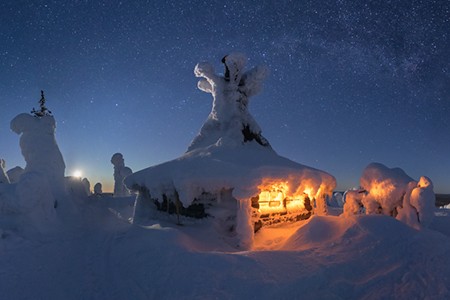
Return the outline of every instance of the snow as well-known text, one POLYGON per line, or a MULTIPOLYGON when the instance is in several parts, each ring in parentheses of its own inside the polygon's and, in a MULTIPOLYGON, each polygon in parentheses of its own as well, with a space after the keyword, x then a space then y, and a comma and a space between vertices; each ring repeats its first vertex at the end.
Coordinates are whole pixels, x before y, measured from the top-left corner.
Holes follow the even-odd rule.
POLYGON ((24 235, 4 229, 0 243, 0 266, 0 289, 5 299, 131 299, 217 299, 284 299, 291 298, 314 299, 322 298, 333 299, 384 299, 447 299, 450 295, 450 265, 446 263, 450 249, 450 217, 447 210, 436 216, 440 227, 418 231, 390 217, 379 215, 361 215, 348 218, 332 216, 314 216, 306 221, 279 228, 264 228, 255 235, 255 242, 260 248, 252 251, 237 251, 219 237, 210 225, 211 220, 183 220, 184 226, 177 226, 175 217, 161 216, 146 226, 131 224, 126 221, 132 214, 134 198, 91 197, 80 205, 79 215, 71 221, 63 221, 55 233, 24 235), (277 229, 281 234, 273 234, 277 229))
POLYGON ((121 197, 130 195, 130 194, 123 182, 124 178, 132 174, 132 170, 128 167, 125 166, 125 161, 124 163, 123 155, 120 153, 116 153, 112 156, 111 161, 112 165, 113 163, 114 169, 114 195, 118 197, 121 197))
POLYGON ((20 177, 24 172, 24 169, 19 166, 17 166, 7 171, 7 175, 9 179, 10 183, 15 183, 19 181, 20 177))
MULTIPOLYGON (((139 191, 138 197, 102 194, 100 182, 94 186, 94 195, 90 195, 90 183, 86 178, 64 177, 64 161, 55 140, 55 119, 50 114, 34 117, 21 113, 11 123, 11 128, 20 135, 20 145, 27 165, 24 170, 18 167, 6 172, 4 160, 0 160, 0 288, 2 299, 450 299, 450 266, 447 262, 450 251, 450 208, 446 207, 436 210, 432 180, 423 176, 416 182, 399 168, 391 169, 379 163, 372 163, 364 170, 359 187, 334 196, 335 207, 327 208, 325 196, 331 196, 336 180, 327 173, 297 163, 278 155, 263 137, 259 127, 247 111, 248 97, 258 92, 267 71, 258 67, 241 74, 247 60, 242 55, 232 54, 223 58, 226 68, 224 76, 215 75, 211 65, 199 64, 195 73, 205 79, 198 84, 201 89, 212 93, 214 97, 213 111, 186 153, 177 159, 129 175, 125 180, 127 186, 139 191), (258 195, 263 185, 287 186, 282 197, 299 193, 317 201, 314 215, 306 220, 263 227, 254 234, 252 197, 258 195), (174 199, 175 205, 188 205, 199 199, 214 204, 209 208, 210 218, 197 219, 172 215, 154 208, 157 197, 174 199), (237 105, 235 110, 223 109, 221 105, 231 99, 227 105, 237 105)), ((114 165, 116 183, 123 187, 124 165, 123 156, 119 152, 110 160, 114 165)))
POLYGON ((410 181, 415 181, 410 177, 400 168, 393 168, 391 169, 379 163, 372 163, 367 166, 363 172, 360 181, 361 187, 368 191, 368 195, 364 198, 363 203, 368 213, 375 213, 380 206, 384 215, 392 215, 392 213, 397 206, 401 206, 402 198, 410 181))
POLYGON ((364 171, 360 180, 361 185, 360 189, 347 191, 344 195, 345 200, 343 216, 350 216, 362 213, 369 214, 382 214, 394 217, 416 229, 427 227, 432 223, 435 212, 435 206, 436 198, 433 189, 433 183, 428 177, 422 176, 418 182, 409 177, 401 168, 389 168, 379 163, 372 163, 367 166, 364 171))
POLYGON ((59 196, 63 193, 64 185, 64 179, 65 165, 64 160, 56 142, 55 137, 56 122, 53 116, 47 115, 40 117, 36 117, 23 113, 16 116, 11 122, 11 130, 20 135, 20 147, 24 158, 26 162, 25 173, 36 172, 45 176, 52 185, 52 190, 55 197, 59 196))

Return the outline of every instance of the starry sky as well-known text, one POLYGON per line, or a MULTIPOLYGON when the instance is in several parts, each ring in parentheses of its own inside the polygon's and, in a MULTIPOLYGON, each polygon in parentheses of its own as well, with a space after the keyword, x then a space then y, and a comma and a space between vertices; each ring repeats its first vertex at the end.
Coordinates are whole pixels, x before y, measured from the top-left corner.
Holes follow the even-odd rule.
POLYGON ((38 107, 41 89, 45 91, 48 106, 57 120, 56 138, 66 163, 66 175, 81 169, 91 183, 102 182, 105 190, 111 190, 113 167, 109 159, 116 152, 123 153, 126 165, 135 171, 175 158, 184 153, 211 110, 212 96, 197 89, 193 69, 197 62, 209 61, 222 73, 221 57, 230 52, 241 52, 247 54, 249 66, 264 64, 271 70, 262 92, 250 100, 250 110, 275 150, 280 154, 300 163, 327 171, 336 177, 340 191, 357 185, 363 169, 371 162, 380 162, 390 167, 400 167, 415 179, 425 174, 432 179, 437 193, 450 193, 450 5, 448 1, 409 0, 393 1, 292 1, 288 0, 206 1, 88 1, 27 1, 5 0, 0 2, 0 157, 6 160, 7 168, 26 165, 20 153, 18 136, 9 129, 9 122, 18 114, 38 107))

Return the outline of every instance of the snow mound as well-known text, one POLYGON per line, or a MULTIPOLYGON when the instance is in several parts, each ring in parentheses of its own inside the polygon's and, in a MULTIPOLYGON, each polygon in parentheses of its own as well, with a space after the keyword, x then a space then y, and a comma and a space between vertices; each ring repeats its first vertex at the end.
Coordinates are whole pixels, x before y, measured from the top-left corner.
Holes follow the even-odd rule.
POLYGON ((281 249, 284 250, 296 250, 294 251, 316 248, 320 248, 335 247, 339 245, 346 247, 351 243, 357 242, 361 244, 367 243, 370 244, 376 241, 397 240, 400 236, 403 237, 414 235, 417 231, 392 218, 381 215, 362 216, 354 216, 346 218, 327 216, 313 216, 287 240, 281 249))

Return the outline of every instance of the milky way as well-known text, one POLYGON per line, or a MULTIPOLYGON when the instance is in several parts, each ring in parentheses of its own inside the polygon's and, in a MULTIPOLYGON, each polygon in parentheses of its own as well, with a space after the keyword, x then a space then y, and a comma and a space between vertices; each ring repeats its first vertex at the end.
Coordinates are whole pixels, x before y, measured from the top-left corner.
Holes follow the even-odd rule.
POLYGON ((448 1, 281 1, 63 1, 1 1, 0 7, 0 102, 2 106, 0 122, 0 154, 10 167, 24 164, 18 144, 18 136, 9 130, 9 122, 16 115, 37 106, 41 89, 46 91, 47 105, 58 121, 57 140, 67 164, 66 174, 81 168, 92 183, 112 181, 112 166, 109 161, 114 152, 122 152, 127 165, 137 170, 177 157, 184 152, 211 110, 212 96, 197 90, 193 69, 197 62, 210 61, 221 71, 220 59, 229 52, 244 52, 249 58, 249 65, 266 64, 271 72, 262 93, 250 100, 250 110, 276 151, 292 160, 330 172, 336 177, 341 190, 355 186, 364 167, 375 160, 391 167, 402 167, 411 177, 430 176, 438 192, 450 192, 450 120, 450 10, 448 1))

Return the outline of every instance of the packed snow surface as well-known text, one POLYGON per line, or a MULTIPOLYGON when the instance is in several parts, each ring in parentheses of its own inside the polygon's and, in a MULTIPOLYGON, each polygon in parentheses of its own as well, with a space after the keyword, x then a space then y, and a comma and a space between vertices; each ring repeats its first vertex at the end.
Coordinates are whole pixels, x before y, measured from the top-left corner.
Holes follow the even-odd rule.
POLYGON ((449 299, 450 266, 447 262, 450 251, 450 210, 440 209, 429 229, 416 230, 390 217, 381 215, 362 215, 344 218, 339 216, 315 216, 306 221, 282 227, 262 228, 255 236, 255 250, 241 252, 231 247, 209 225, 210 219, 198 221, 183 219, 183 226, 175 226, 175 217, 161 214, 160 219, 146 226, 133 225, 126 221, 132 214, 133 198, 92 197, 84 199, 76 199, 80 208, 76 215, 61 217, 52 230, 37 232, 2 228, 0 243, 0 288, 3 299, 362 299, 449 299))

